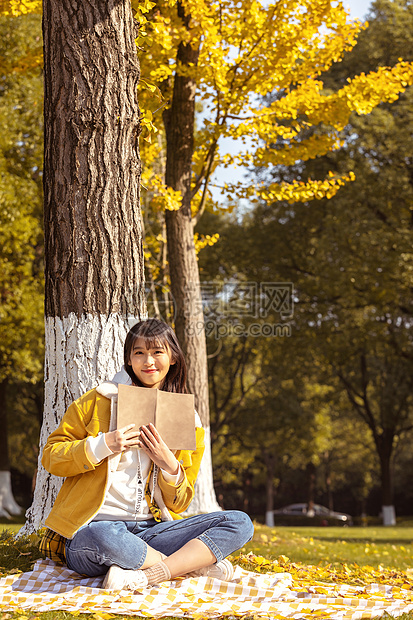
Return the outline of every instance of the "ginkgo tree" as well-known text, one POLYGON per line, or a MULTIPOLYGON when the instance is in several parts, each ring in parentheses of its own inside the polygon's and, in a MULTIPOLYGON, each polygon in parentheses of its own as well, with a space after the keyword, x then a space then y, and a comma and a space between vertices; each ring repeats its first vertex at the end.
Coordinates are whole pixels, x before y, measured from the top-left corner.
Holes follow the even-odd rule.
MULTIPOLYGON (((168 142, 168 127, 161 127, 160 112, 171 109, 177 96, 175 83, 179 77, 193 87, 185 94, 202 102, 203 113, 198 119, 192 161, 191 208, 196 222, 204 206, 211 177, 218 166, 263 166, 290 165, 322 155, 341 145, 340 133, 347 124, 350 113, 367 114, 382 101, 394 101, 412 81, 412 64, 400 61, 392 68, 381 67, 376 71, 356 76, 336 93, 325 92, 321 75, 356 44, 357 36, 367 25, 350 19, 342 4, 330 0, 278 3, 264 6, 256 0, 213 2, 209 1, 155 2, 133 0, 142 27, 138 41, 142 66, 141 95, 145 126, 160 129, 168 142), (221 152, 220 145, 225 137, 238 140, 237 154, 230 148, 221 152), (185 66, 182 57, 182 49, 190 47, 193 56, 185 66), (152 11, 150 20, 142 11, 152 11), (308 131, 320 127, 323 131, 308 131)), ((226 183, 221 190, 230 199, 257 197, 270 200, 305 200, 333 195, 341 185, 353 176, 349 174, 342 177, 331 175, 321 180, 301 180, 279 184, 226 183)), ((145 149, 147 175, 156 194, 163 197, 165 209, 176 210, 182 207, 182 192, 167 185, 153 171, 152 162, 159 157, 162 141, 145 149)), ((180 94, 181 107, 187 102, 180 94)))
MULTIPOLYGON (((165 266, 162 244, 167 243, 171 292, 174 301, 176 330, 188 356, 190 389, 195 393, 203 424, 208 429, 208 404, 205 335, 196 251, 199 244, 214 243, 218 237, 197 240, 193 229, 207 207, 218 207, 211 195, 211 180, 218 167, 227 168, 228 180, 221 189, 225 208, 234 208, 241 198, 295 202, 334 196, 341 186, 355 178, 352 169, 340 175, 330 172, 323 178, 308 179, 299 177, 286 183, 230 182, 232 166, 272 168, 281 164, 287 166, 321 156, 341 146, 341 134, 352 112, 368 114, 382 101, 392 102, 413 82, 413 64, 401 60, 392 67, 380 67, 376 71, 355 76, 334 93, 324 89, 322 75, 356 44, 357 36, 367 24, 351 20, 342 3, 330 0, 264 3, 254 0, 154 2, 132 0, 141 27, 138 41, 142 71, 140 99, 147 142, 142 141, 143 185, 149 191, 144 207, 165 215, 165 224, 159 227, 154 246, 165 266), (196 102, 201 103, 202 113, 196 116, 196 102)), ((213 507, 206 493, 201 490, 203 509, 213 507)))

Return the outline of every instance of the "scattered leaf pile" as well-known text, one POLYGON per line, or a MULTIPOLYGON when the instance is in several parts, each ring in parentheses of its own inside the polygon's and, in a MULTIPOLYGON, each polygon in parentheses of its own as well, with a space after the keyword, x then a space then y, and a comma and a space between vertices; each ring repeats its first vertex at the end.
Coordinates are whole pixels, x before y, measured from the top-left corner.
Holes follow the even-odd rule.
POLYGON ((290 573, 295 584, 306 585, 314 585, 321 582, 330 583, 344 583, 354 585, 361 585, 373 583, 399 587, 403 589, 413 590, 413 569, 401 570, 379 566, 375 568, 369 565, 361 566, 355 563, 351 564, 342 564, 338 566, 329 564, 325 565, 307 565, 291 562, 287 556, 281 555, 277 559, 271 560, 253 553, 238 556, 235 561, 243 568, 260 573, 275 572, 285 572, 290 573))

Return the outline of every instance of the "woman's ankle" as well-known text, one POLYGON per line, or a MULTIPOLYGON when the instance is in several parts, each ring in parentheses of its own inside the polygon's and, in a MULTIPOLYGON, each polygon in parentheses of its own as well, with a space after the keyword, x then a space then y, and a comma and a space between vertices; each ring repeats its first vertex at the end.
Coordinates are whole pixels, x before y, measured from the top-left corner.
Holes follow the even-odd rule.
POLYGON ((167 566, 163 561, 160 561, 155 564, 149 568, 143 570, 143 572, 148 581, 148 585, 155 585, 162 582, 171 580, 171 574, 167 566))

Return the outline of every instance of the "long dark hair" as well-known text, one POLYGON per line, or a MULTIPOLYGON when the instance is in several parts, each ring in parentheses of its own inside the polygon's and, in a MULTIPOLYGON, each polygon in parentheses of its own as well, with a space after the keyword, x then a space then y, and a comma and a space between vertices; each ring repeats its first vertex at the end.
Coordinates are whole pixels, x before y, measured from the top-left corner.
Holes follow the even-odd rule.
POLYGON ((172 358, 175 363, 171 365, 163 383, 162 390, 168 392, 187 393, 186 383, 187 373, 186 364, 183 353, 176 336, 171 327, 164 322, 158 319, 152 318, 137 323, 131 328, 126 337, 124 348, 124 362, 125 368, 133 383, 138 386, 144 387, 135 374, 130 363, 130 359, 133 346, 137 338, 144 338, 146 348, 154 348, 161 346, 171 351, 172 358))

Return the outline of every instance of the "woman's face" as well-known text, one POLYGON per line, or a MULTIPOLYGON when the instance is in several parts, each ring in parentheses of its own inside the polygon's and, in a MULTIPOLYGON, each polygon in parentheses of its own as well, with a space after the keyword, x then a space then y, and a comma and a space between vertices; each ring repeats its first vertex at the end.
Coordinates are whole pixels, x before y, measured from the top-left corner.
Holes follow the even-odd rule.
POLYGON ((129 361, 135 375, 145 387, 152 388, 161 388, 171 365, 176 364, 172 358, 171 351, 163 345, 147 349, 144 338, 137 338, 132 347, 129 361))

